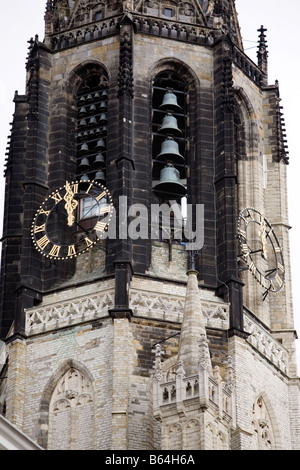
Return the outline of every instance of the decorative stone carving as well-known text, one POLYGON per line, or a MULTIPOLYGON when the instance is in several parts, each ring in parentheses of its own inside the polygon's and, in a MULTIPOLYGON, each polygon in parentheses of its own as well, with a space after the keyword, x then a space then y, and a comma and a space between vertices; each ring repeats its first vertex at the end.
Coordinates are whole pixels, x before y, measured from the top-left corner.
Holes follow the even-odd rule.
POLYGON ((47 331, 56 328, 62 327, 68 324, 75 324, 89 319, 98 318, 102 316, 108 315, 108 310, 114 305, 113 292, 102 292, 102 293, 85 297, 76 298, 72 301, 51 304, 43 307, 30 309, 26 310, 26 332, 29 333, 33 331, 47 331))
POLYGON ((229 309, 228 305, 224 304, 223 305, 217 304, 211 302, 207 302, 202 301, 202 312, 207 321, 207 324, 214 326, 218 326, 222 327, 222 326, 226 328, 229 327, 229 309))
POLYGON ((256 401, 253 406, 253 415, 252 419, 253 435, 253 449, 262 450, 270 450, 274 449, 275 439, 270 416, 263 398, 260 396, 256 401))
POLYGON ((58 383, 53 393, 51 400, 50 407, 50 411, 57 411, 60 407, 60 403, 64 402, 63 408, 68 407, 74 407, 79 406, 87 402, 93 402, 93 393, 91 385, 89 382, 79 371, 72 368, 68 371, 58 383))
POLYGON ((244 319, 245 317, 244 325, 245 331, 250 334, 250 335, 247 341, 256 349, 260 352, 277 367, 285 373, 288 373, 288 352, 279 342, 251 317, 245 312, 244 319))
POLYGON ((118 83, 119 88, 118 93, 119 97, 127 95, 133 98, 133 81, 132 58, 132 31, 131 26, 122 26, 120 41, 120 61, 118 83))
POLYGON ((153 293, 148 293, 141 291, 132 290, 131 293, 130 304, 130 308, 139 315, 143 316, 147 316, 155 318, 172 319, 175 321, 182 321, 185 300, 184 297, 180 298, 170 295, 161 295, 153 293))

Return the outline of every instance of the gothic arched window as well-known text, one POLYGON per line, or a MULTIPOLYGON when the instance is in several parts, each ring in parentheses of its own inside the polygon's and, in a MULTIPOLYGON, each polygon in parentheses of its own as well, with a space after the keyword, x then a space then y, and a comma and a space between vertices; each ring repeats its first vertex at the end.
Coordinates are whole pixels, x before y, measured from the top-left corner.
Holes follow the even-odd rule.
POLYGON ((107 134, 107 112, 108 90, 108 80, 104 74, 92 73, 84 80, 78 90, 77 97, 77 172, 76 176, 79 181, 84 179, 95 180, 105 185, 107 134))
MULTIPOLYGON (((184 206, 184 202, 187 191, 187 163, 188 143, 187 139, 188 123, 188 88, 186 82, 176 74, 171 71, 166 71, 157 75, 153 83, 152 106, 152 154, 153 170, 152 174, 153 182, 153 192, 160 204, 165 203, 170 205, 172 202, 176 202, 179 208, 184 206)), ((182 231, 182 227, 176 227, 180 232, 177 237, 175 230, 165 230, 160 222, 160 238, 169 240, 173 237, 175 239, 181 239, 182 231)))
POLYGON ((52 394, 49 409, 49 423, 48 446, 48 450, 93 450, 94 446, 94 397, 92 384, 89 379, 78 370, 74 368, 70 368, 58 382, 52 394))
POLYGON ((253 446, 254 450, 275 450, 275 441, 273 429, 270 416, 265 403, 262 397, 259 397, 255 402, 253 406, 253 416, 252 420, 253 432, 253 446))

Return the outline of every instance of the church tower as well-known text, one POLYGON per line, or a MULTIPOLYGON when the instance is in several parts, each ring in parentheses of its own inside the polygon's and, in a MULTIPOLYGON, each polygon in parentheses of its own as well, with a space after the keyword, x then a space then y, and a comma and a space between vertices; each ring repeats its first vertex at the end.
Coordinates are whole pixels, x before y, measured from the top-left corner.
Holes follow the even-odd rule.
POLYGON ((258 64, 245 55, 234 0, 47 0, 45 7, 45 39, 31 39, 26 67, 26 95, 14 94, 15 109, 5 169, 6 180, 1 272, 0 323, 3 346, 0 352, 0 413, 45 450, 279 450, 300 449, 299 379, 297 374, 290 263, 286 173, 289 162, 279 86, 268 82, 268 54, 266 28, 258 28, 258 64))

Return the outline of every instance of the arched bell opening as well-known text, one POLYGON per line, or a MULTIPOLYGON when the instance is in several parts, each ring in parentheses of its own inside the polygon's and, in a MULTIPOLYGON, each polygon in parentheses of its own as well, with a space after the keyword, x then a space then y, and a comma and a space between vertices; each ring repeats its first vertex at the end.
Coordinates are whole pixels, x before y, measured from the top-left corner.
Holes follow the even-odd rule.
MULTIPOLYGON (((187 163, 188 137, 187 133, 188 127, 188 88, 185 81, 171 71, 165 71, 157 75, 153 83, 152 108, 152 187, 155 200, 160 204, 166 203, 170 205, 175 202, 183 208, 186 205, 182 203, 187 193, 187 163)), ((161 233, 165 232, 162 227, 161 233)))
POLYGON ((77 94, 77 170, 76 179, 82 181, 91 180, 95 180, 102 184, 106 183, 106 160, 107 138, 107 118, 108 82, 106 77, 98 73, 93 73, 84 79, 79 88, 77 94))

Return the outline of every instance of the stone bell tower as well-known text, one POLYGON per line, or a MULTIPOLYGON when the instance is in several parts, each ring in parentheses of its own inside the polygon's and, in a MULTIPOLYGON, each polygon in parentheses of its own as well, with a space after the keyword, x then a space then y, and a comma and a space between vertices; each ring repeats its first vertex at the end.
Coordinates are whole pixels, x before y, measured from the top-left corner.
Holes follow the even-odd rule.
POLYGON ((45 7, 45 38, 31 39, 26 68, 26 95, 14 95, 15 109, 5 170, 6 182, 1 274, 0 323, 3 346, 0 352, 0 413, 42 447, 51 450, 216 450, 299 449, 299 380, 297 372, 291 286, 286 175, 289 162, 278 82, 269 85, 267 36, 265 27, 259 28, 257 65, 245 54, 234 0, 128 0, 47 0, 45 7))

